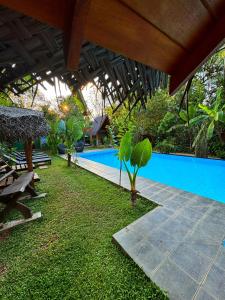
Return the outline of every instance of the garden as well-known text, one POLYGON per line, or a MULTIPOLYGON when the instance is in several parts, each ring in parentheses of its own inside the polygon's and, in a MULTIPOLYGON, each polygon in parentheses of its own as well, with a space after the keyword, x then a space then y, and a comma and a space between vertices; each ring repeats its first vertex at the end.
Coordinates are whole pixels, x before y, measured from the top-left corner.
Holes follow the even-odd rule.
POLYGON ((0 300, 45 299, 111 299, 176 300, 225 299, 224 281, 225 275, 225 188, 224 184, 225 160, 225 90, 224 1, 189 1, 169 3, 160 1, 75 1, 20 1, 6 0, 0 7, 0 235, 0 300))

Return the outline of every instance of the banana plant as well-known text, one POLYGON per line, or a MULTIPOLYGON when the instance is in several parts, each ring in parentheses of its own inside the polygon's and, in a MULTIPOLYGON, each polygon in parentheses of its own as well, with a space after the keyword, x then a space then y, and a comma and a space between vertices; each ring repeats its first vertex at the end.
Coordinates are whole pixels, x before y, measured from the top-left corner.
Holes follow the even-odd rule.
POLYGON ((194 144, 196 143, 201 134, 205 129, 206 133, 206 137, 209 141, 212 137, 217 123, 225 123, 225 104, 223 105, 222 106, 221 99, 221 90, 218 90, 216 99, 212 107, 208 107, 207 105, 201 104, 198 105, 202 113, 198 116, 190 120, 190 125, 201 125, 200 130, 195 139, 194 144))
POLYGON ((138 191, 136 189, 136 180, 139 169, 147 165, 148 161, 151 159, 152 153, 152 146, 149 140, 145 139, 135 145, 132 145, 132 136, 130 132, 127 132, 122 138, 121 140, 119 149, 118 154, 118 158, 124 165, 130 182, 131 202, 133 208, 136 204, 138 191), (129 165, 133 168, 133 171, 131 171, 129 165))

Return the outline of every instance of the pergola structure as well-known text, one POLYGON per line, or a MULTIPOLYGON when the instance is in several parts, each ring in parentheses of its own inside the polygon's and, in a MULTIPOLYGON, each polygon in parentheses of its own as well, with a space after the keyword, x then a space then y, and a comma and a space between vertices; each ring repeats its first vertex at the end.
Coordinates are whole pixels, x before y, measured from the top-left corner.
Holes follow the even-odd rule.
POLYGON ((0 11, 0 84, 1 89, 7 87, 16 93, 20 93, 34 84, 46 80, 51 82, 53 76, 58 76, 76 89, 97 77, 96 84, 101 91, 104 97, 121 102, 128 97, 133 106, 137 101, 145 102, 146 98, 154 92, 156 88, 166 84, 166 78, 165 73, 171 75, 170 84, 170 93, 174 94, 180 86, 190 78, 198 68, 216 48, 224 42, 225 34, 225 0, 219 0, 125 0, 19 0, 0 0, 2 7, 0 11))

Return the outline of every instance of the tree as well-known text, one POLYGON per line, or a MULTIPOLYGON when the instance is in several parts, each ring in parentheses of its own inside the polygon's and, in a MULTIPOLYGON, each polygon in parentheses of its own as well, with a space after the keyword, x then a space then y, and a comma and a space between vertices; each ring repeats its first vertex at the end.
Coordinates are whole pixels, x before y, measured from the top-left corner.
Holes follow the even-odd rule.
POLYGON ((50 130, 47 138, 47 142, 48 146, 53 154, 57 154, 57 147, 61 140, 61 137, 59 133, 59 124, 60 120, 58 119, 51 119, 53 120, 49 120, 48 123, 50 127, 50 130))
POLYGON ((129 111, 127 103, 125 101, 124 106, 121 106, 115 113, 113 110, 114 107, 110 107, 106 108, 106 113, 110 120, 110 128, 119 143, 121 139, 127 131, 131 131, 134 129, 135 125, 134 126, 135 120, 134 116, 135 110, 130 114, 129 111))
POLYGON ((137 141, 147 137, 154 144, 160 137, 161 132, 158 131, 160 125, 167 112, 175 110, 176 106, 176 98, 169 96, 167 90, 160 90, 150 99, 148 99, 146 110, 143 109, 136 113, 135 118, 135 140, 137 141))
POLYGON ((82 92, 76 93, 74 91, 74 94, 63 99, 59 105, 59 109, 63 116, 68 118, 68 117, 77 113, 78 111, 83 113, 85 116, 87 112, 87 106, 85 101, 81 93, 82 92))
POLYGON ((123 163, 126 169, 129 178, 131 189, 131 203, 133 208, 136 204, 137 195, 138 191, 136 189, 136 179, 139 169, 147 164, 151 157, 152 153, 152 148, 151 144, 148 139, 144 139, 144 140, 134 145, 132 145, 132 136, 130 132, 127 132, 123 137, 121 140, 118 155, 119 160, 123 163), (128 161, 133 168, 133 172, 129 170, 128 161))

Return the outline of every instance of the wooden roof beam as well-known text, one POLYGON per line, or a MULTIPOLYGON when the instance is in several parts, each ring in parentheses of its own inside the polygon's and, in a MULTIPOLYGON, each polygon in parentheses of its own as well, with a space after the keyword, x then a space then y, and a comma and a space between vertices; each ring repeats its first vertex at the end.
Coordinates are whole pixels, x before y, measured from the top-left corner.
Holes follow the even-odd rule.
POLYGON ((81 48, 84 40, 84 32, 86 20, 90 4, 90 0, 75 0, 71 18, 67 25, 67 29, 65 31, 65 46, 64 46, 66 58, 66 64, 67 68, 69 71, 73 71, 77 69, 79 65, 81 48))
POLYGON ((62 30, 64 30, 66 26, 66 21, 68 16, 68 12, 70 12, 73 6, 74 0, 39 0, 35 1, 29 0, 0 0, 0 5, 2 5, 32 17, 35 19, 62 30))
POLYGON ((214 23, 214 26, 209 30, 206 33, 188 55, 184 55, 182 59, 177 63, 177 68, 172 72, 170 82, 170 86, 169 91, 171 95, 174 95, 179 88, 189 79, 192 77, 197 70, 209 57, 213 53, 215 49, 221 46, 225 41, 225 12, 224 15, 214 23))

